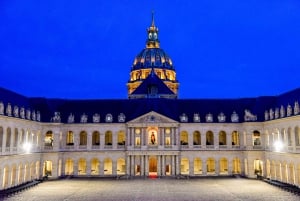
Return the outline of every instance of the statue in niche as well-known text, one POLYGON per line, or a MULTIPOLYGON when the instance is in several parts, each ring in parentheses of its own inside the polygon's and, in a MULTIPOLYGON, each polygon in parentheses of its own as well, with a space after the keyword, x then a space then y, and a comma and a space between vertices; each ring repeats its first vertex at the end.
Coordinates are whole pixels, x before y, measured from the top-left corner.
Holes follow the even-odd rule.
POLYGON ((0 103, 0 115, 4 115, 4 105, 2 101, 0 103))
POLYGON ((74 123, 74 116, 71 112, 70 115, 68 117, 68 123, 74 123))
POLYGON ((37 121, 41 121, 41 116, 39 111, 37 111, 36 115, 36 119, 37 121))
POLYGON ((97 113, 93 115, 93 123, 99 123, 100 121, 100 115, 97 113))
POLYGON ((122 113, 121 112, 118 116, 118 121, 121 122, 125 122, 125 118, 126 118, 124 114, 122 113))
POLYGON ((9 102, 6 109, 6 113, 8 116, 12 116, 12 108, 10 103, 9 102))
POLYGON ((193 116, 194 122, 200 122, 200 115, 198 113, 194 113, 194 118, 193 116))
POLYGON ((268 121, 269 119, 269 113, 266 109, 264 116, 265 114, 265 121, 268 121))
POLYGON ((86 114, 84 112, 81 116, 81 118, 80 122, 83 123, 87 123, 88 118, 86 114))
POLYGON ((270 118, 270 120, 274 119, 274 112, 272 108, 269 110, 270 118))
POLYGON ((213 115, 210 113, 206 115, 206 122, 213 122, 213 115))
POLYGON ((30 109, 27 109, 26 112, 26 119, 30 120, 31 118, 31 113, 30 109))
POLYGON ((225 122, 226 120, 226 115, 225 117, 224 113, 221 112, 218 116, 218 121, 221 122, 225 122))
POLYGON ((299 112, 299 106, 298 101, 295 101, 294 108, 294 115, 297 115, 299 112))
POLYGON ((231 116, 231 122, 239 122, 239 118, 238 114, 234 111, 231 116))
POLYGON ((54 112, 54 116, 52 117, 50 121, 56 123, 60 123, 61 121, 60 112, 54 112))
POLYGON ((276 108, 275 111, 275 119, 279 118, 279 108, 276 108))
POLYGON ((18 106, 14 106, 14 108, 13 113, 15 117, 19 117, 19 110, 18 106))
POLYGON ((23 119, 25 119, 25 111, 24 107, 21 107, 20 112, 20 117, 23 119))
POLYGON ((283 105, 281 105, 280 110, 280 116, 281 118, 285 117, 285 107, 284 109, 283 105))
POLYGON ((34 110, 32 113, 32 120, 35 121, 36 121, 36 114, 34 110))
POLYGON ((245 111, 244 117, 244 121, 256 121, 257 120, 257 116, 252 114, 250 111, 251 110, 245 110, 244 113, 245 111))
POLYGON ((287 109, 287 116, 291 116, 292 114, 292 108, 290 104, 288 104, 287 109))

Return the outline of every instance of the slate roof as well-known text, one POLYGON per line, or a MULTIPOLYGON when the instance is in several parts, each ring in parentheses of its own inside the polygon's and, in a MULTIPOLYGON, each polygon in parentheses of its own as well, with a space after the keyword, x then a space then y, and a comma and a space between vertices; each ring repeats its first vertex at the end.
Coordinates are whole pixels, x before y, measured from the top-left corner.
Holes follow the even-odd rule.
POLYGON ((24 107, 31 110, 40 111, 42 122, 50 122, 51 117, 53 117, 55 112, 60 112, 62 122, 67 124, 67 120, 70 113, 74 114, 76 123, 80 123, 80 117, 84 112, 88 117, 88 123, 92 123, 92 116, 96 113, 100 114, 100 122, 105 122, 105 116, 108 114, 112 114, 113 118, 113 123, 118 123, 118 114, 123 113, 125 116, 127 122, 149 112, 154 111, 177 121, 180 122, 180 117, 184 112, 188 118, 188 122, 193 122, 193 117, 194 113, 199 113, 202 122, 205 122, 205 115, 209 113, 213 114, 214 122, 217 122, 217 115, 223 112, 226 117, 226 122, 231 122, 230 117, 234 110, 239 116, 239 122, 244 122, 244 110, 249 110, 252 114, 257 115, 257 121, 261 122, 264 121, 264 114, 265 110, 274 109, 282 105, 286 108, 289 103, 293 108, 295 100, 296 101, 300 102, 300 88, 294 90, 277 96, 273 96, 252 98, 228 99, 165 99, 161 98, 147 99, 112 99, 78 100, 57 99, 39 98, 29 98, 0 87, 0 100, 4 103, 5 107, 9 103, 13 106, 24 107))

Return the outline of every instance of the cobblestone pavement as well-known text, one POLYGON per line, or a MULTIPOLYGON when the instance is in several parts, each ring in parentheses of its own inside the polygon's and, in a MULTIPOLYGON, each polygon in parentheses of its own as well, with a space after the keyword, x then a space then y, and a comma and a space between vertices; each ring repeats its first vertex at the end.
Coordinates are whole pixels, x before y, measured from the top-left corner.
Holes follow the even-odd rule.
POLYGON ((300 201, 300 196, 287 192, 258 180, 254 180, 237 178, 202 178, 200 179, 179 180, 175 179, 146 179, 118 180, 96 179, 76 179, 49 181, 42 183, 35 187, 29 189, 10 197, 3 199, 6 201, 93 201, 97 200, 110 201, 149 201, 153 200, 164 201, 189 201, 198 200, 207 201, 211 200, 216 201, 266 201, 300 201))

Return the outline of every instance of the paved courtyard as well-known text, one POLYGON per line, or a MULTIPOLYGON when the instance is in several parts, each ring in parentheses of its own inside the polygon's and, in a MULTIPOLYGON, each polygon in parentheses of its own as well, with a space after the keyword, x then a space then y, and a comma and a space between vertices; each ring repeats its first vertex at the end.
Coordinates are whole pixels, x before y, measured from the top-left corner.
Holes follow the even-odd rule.
POLYGON ((150 200, 165 201, 185 201, 200 200, 207 201, 211 200, 216 201, 240 201, 244 200, 263 201, 299 201, 300 197, 260 181, 237 178, 220 178, 216 179, 202 178, 200 179, 179 180, 175 179, 141 179, 127 180, 87 179, 76 179, 49 181, 42 183, 37 186, 10 197, 3 199, 6 201, 94 201, 98 200, 109 201, 146 201, 150 200))

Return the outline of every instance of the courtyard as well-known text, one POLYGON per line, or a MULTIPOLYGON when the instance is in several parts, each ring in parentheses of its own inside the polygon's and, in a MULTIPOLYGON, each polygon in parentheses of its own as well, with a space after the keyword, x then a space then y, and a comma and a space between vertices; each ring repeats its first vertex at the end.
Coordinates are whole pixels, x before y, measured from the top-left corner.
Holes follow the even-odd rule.
POLYGON ((153 200, 164 201, 193 201, 200 200, 207 201, 211 200, 216 201, 240 201, 245 200, 252 201, 283 201, 287 200, 292 201, 299 201, 300 197, 291 193, 287 192, 258 180, 238 178, 200 178, 198 179, 138 179, 124 180, 102 179, 71 179, 48 181, 41 183, 37 186, 24 191, 12 196, 4 198, 4 201, 93 201, 97 200, 110 201, 149 201, 153 200))

